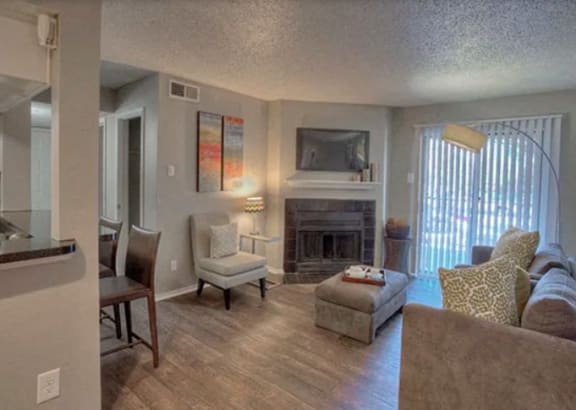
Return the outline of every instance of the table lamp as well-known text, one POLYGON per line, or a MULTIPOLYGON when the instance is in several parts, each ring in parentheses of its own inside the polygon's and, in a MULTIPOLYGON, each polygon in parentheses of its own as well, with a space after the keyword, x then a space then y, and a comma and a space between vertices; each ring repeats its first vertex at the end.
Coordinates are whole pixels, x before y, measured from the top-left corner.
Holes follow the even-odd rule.
POLYGON ((258 235, 259 233, 256 227, 257 226, 256 222, 257 214, 264 212, 264 201, 262 197, 248 197, 245 202, 244 211, 247 213, 253 214, 253 227, 252 232, 249 233, 252 235, 258 235))

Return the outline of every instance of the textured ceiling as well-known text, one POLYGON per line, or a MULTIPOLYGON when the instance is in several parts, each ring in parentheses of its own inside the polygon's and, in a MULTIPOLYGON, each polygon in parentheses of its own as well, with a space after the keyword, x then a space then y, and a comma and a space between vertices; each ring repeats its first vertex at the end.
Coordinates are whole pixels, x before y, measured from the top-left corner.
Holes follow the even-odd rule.
POLYGON ((576 87, 576 2, 571 0, 193 0, 103 0, 102 59, 110 60, 174 74, 269 100, 286 99, 383 104, 401 106, 519 94, 576 87))
POLYGON ((113 63, 108 61, 102 61, 100 68, 100 76, 101 86, 107 88, 116 89, 130 83, 141 79, 153 73, 153 71, 130 66, 129 65, 113 63))

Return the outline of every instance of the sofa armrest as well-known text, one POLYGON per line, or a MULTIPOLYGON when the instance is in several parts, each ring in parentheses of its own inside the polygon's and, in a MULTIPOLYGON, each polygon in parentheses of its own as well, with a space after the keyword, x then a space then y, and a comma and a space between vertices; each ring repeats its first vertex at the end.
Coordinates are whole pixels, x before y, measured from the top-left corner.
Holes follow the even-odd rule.
POLYGON ((477 245, 472 247, 472 259, 471 263, 474 265, 478 265, 489 261, 494 247, 488 246, 477 245))
POLYGON ((403 309, 403 320, 399 404, 400 410, 449 409, 494 409, 499 408, 535 410, 573 408, 575 401, 576 371, 576 343, 571 341, 515 327, 502 325, 454 312, 411 304, 403 309))

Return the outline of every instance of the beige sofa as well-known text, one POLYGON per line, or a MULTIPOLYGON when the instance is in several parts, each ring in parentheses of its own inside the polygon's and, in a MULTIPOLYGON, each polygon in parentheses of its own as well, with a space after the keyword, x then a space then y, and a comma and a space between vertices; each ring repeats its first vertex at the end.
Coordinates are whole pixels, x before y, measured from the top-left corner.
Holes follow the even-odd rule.
MULTIPOLYGON (((404 410, 435 409, 506 409, 548 410, 576 408, 576 346, 575 321, 567 318, 574 318, 576 299, 576 281, 571 275, 571 268, 560 247, 552 245, 537 254, 529 269, 535 287, 522 317, 522 324, 530 329, 497 324, 462 314, 413 304, 405 306, 403 318, 401 370, 400 377, 399 408, 404 410)), ((483 247, 475 250, 472 262, 480 263, 490 255, 491 249, 483 247)))

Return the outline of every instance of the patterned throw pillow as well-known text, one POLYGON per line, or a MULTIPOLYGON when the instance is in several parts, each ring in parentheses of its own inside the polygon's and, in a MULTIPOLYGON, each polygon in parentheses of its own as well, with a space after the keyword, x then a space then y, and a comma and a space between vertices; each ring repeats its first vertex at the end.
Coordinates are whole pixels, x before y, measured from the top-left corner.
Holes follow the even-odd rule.
POLYGON ((515 288, 516 300, 516 304, 519 318, 521 317, 530 296, 531 288, 530 278, 529 273, 525 270, 517 266, 516 273, 517 271, 517 278, 515 288))
POLYGON ((533 259, 539 243, 540 237, 537 231, 531 232, 527 232, 515 227, 511 227, 505 232, 501 236, 497 242, 490 259, 495 259, 505 255, 508 255, 514 259, 517 265, 526 270, 530 265, 533 259))
POLYGON ((517 279, 516 264, 510 257, 502 257, 483 264, 461 269, 439 269, 444 308, 453 311, 464 313, 498 323, 513 325, 518 325, 518 314, 516 304, 515 288, 517 279))
POLYGON ((238 253, 238 226, 236 222, 231 224, 211 226, 210 255, 211 258, 219 258, 233 255, 238 253))

